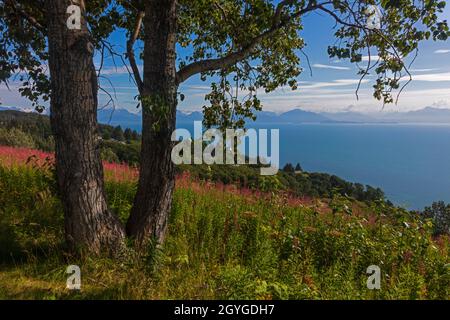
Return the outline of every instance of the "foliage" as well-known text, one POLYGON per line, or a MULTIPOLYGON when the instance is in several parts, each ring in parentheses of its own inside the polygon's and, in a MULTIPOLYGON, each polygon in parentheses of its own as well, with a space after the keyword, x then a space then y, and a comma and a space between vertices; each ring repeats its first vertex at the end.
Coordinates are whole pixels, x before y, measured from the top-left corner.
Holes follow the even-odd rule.
POLYGON ((50 122, 48 118, 35 113, 27 113, 16 111, 0 111, 0 125, 4 130, 2 133, 3 141, 5 141, 7 135, 16 134, 18 135, 17 142, 16 146, 12 140, 10 144, 5 142, 1 144, 6 145, 35 148, 45 151, 49 151, 54 150, 54 142, 51 130, 50 122), (27 143, 23 143, 23 139, 26 139, 27 143), (18 138, 23 136, 22 140, 18 138))
POLYGON ((140 144, 136 142, 131 142, 127 144, 123 143, 119 143, 115 141, 108 141, 106 140, 101 143, 104 157, 106 155, 104 152, 109 152, 109 159, 103 157, 103 160, 107 160, 111 162, 124 163, 131 165, 136 165, 139 163, 140 155, 140 144), (108 149, 110 151, 104 151, 108 149))
MULTIPOLYGON (((0 145, 4 145, 31 148, 35 148, 44 151, 54 151, 54 140, 48 116, 41 115, 34 113, 27 113, 16 111, 0 111, 0 124, 2 127, 0 131, 0 145)), ((114 127, 107 125, 101 124, 98 126, 99 134, 102 138, 101 144, 103 160, 114 162, 127 163, 131 165, 135 165, 139 162, 140 152, 140 147, 139 145, 141 137, 135 130, 128 129, 127 136, 125 140, 125 134, 120 126, 114 127)))
POLYGON ((434 223, 434 235, 443 235, 445 234, 450 235, 450 204, 446 204, 442 201, 438 202, 434 202, 430 207, 426 207, 423 213, 423 217, 426 219, 431 219, 434 223))
MULTIPOLYGON (((329 56, 347 60, 358 65, 358 74, 363 78, 371 73, 375 74, 374 97, 386 103, 394 103, 393 90, 399 90, 409 81, 402 81, 410 76, 406 62, 407 57, 417 53, 419 43, 425 39, 446 40, 450 34, 447 21, 440 21, 438 15, 443 12, 446 2, 441 0, 400 0, 396 1, 378 0, 341 1, 293 0, 283 1, 261 0, 223 0, 217 1, 197 0, 178 0, 176 39, 180 49, 176 58, 179 64, 177 78, 180 83, 198 72, 203 80, 211 79, 211 92, 205 97, 208 102, 204 107, 205 125, 225 127, 242 127, 246 118, 254 118, 254 111, 262 108, 257 92, 263 90, 267 93, 285 85, 296 91, 298 85, 297 80, 305 64, 299 56, 306 44, 300 32, 304 27, 303 16, 311 12, 319 12, 336 21, 335 43, 328 48, 329 56), (383 15, 380 29, 370 29, 366 26, 368 5, 378 5, 383 15), (367 65, 361 65, 363 54, 378 60, 369 59, 367 65)), ((47 32, 45 7, 42 1, 23 0, 18 3, 14 0, 2 0, 0 8, 0 57, 1 65, 0 82, 7 82, 14 74, 19 74, 22 85, 20 91, 41 111, 43 107, 40 99, 49 100, 48 78, 44 66, 48 59, 46 38, 47 32)), ((94 0, 86 5, 86 16, 94 45, 102 55, 123 56, 107 41, 112 32, 118 30, 129 38, 134 32, 141 12, 145 12, 145 3, 138 0, 94 0)), ((146 37, 141 24, 137 34, 138 41, 146 37)), ((142 49, 137 49, 138 54, 142 59, 142 49)))
MULTIPOLYGON (((177 169, 180 173, 184 171, 190 172, 194 176, 203 180, 220 182, 226 184, 232 183, 243 187, 247 187, 253 189, 264 189, 264 191, 273 191, 282 190, 291 192, 298 196, 319 197, 332 198, 335 192, 343 196, 348 196, 360 201, 368 201, 385 200, 384 192, 380 188, 376 188, 346 181, 334 175, 323 173, 315 173, 288 171, 283 170, 278 172, 276 176, 276 182, 266 183, 265 178, 260 175, 260 167, 252 165, 231 166, 223 165, 197 165, 193 166, 189 165, 180 165, 177 169)), ((387 199, 386 204, 391 204, 387 199)))
MULTIPOLYGON (((448 237, 433 239, 432 224, 402 210, 375 203, 368 208, 340 197, 334 199, 333 210, 317 205, 303 204, 281 194, 255 194, 196 181, 186 175, 178 179, 169 226, 169 234, 164 246, 154 253, 151 265, 131 258, 124 262, 112 261, 106 258, 75 257, 64 254, 62 208, 54 193, 52 178, 44 170, 31 167, 16 167, 8 168, 0 166, 0 298, 51 299, 448 299, 450 295, 449 244, 448 237), (65 289, 66 276, 65 271, 68 264, 78 264, 82 270, 82 292, 71 292, 65 289), (366 289, 366 267, 374 264, 379 265, 382 271, 381 291, 366 289), (351 210, 343 210, 349 203, 351 210)), ((110 208, 123 220, 128 216, 136 188, 134 180, 116 180, 111 177, 106 182, 110 208)))
POLYGON ((14 128, 8 129, 4 128, 0 128, 0 145, 29 148, 36 148, 35 142, 34 142, 32 137, 28 134, 18 129, 14 128))
POLYGON ((107 147, 103 147, 101 151, 101 159, 110 163, 118 163, 120 162, 119 158, 112 148, 107 147))

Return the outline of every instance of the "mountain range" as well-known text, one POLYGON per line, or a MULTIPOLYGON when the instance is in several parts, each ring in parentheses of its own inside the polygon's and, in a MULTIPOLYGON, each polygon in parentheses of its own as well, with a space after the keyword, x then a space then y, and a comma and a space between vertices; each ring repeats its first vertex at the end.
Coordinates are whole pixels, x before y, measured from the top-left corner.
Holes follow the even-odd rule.
MULTIPOLYGON (((280 114, 268 111, 260 111, 256 113, 257 118, 256 123, 261 124, 282 124, 343 123, 367 123, 374 124, 378 123, 421 124, 450 124, 450 109, 444 109, 429 107, 420 110, 405 112, 383 112, 367 114, 356 112, 314 112, 297 109, 291 110, 280 114)), ((133 128, 140 128, 141 118, 141 113, 131 113, 124 109, 118 109, 114 111, 110 110, 102 110, 98 112, 98 116, 99 122, 115 125, 129 126, 133 128)), ((191 123, 194 121, 201 121, 203 117, 202 113, 198 111, 187 113, 181 111, 177 111, 177 121, 179 124, 184 123, 191 123)))
MULTIPOLYGON (((430 107, 414 111, 404 112, 383 112, 366 114, 352 111, 331 113, 333 112, 314 112, 297 109, 291 110, 280 114, 268 111, 260 111, 256 113, 258 124, 290 124, 313 123, 412 123, 423 123, 450 124, 450 109, 445 109, 430 107)), ((125 128, 140 129, 141 125, 141 114, 131 112, 125 109, 118 108, 114 110, 110 109, 98 109, 98 122, 115 126, 120 125, 125 128)), ((201 121, 203 117, 202 113, 197 111, 189 113, 177 111, 177 123, 191 123, 194 121, 201 121)), ((28 112, 33 112, 33 110, 16 107, 0 106, 0 110, 14 110, 28 112)))

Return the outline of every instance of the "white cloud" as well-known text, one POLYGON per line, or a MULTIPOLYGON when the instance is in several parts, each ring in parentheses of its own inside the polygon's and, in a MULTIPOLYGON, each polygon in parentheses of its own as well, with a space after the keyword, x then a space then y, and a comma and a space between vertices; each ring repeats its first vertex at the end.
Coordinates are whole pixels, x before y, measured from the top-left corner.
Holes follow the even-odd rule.
POLYGON ((437 108, 449 108, 450 106, 450 99, 443 99, 441 100, 436 101, 430 106, 437 108))
MULTIPOLYGON (((299 84, 301 84, 300 88, 303 89, 312 89, 319 88, 345 86, 353 85, 357 85, 358 84, 360 80, 358 79, 338 79, 330 82, 310 82, 300 81, 299 84)), ((362 79, 361 83, 366 83, 370 81, 366 79, 362 79)))
POLYGON ((199 91, 197 90, 203 91, 207 91, 209 92, 211 90, 211 86, 194 85, 186 85, 188 86, 183 86, 183 89, 190 90, 194 90, 199 91))
POLYGON ((439 69, 428 68, 425 68, 421 69, 409 69, 410 72, 426 72, 435 71, 439 69))
POLYGON ((372 55, 370 56, 362 56, 362 61, 364 62, 368 62, 370 60, 371 62, 375 62, 379 60, 381 58, 377 55, 372 55))
POLYGON ((440 49, 433 52, 436 54, 441 54, 450 53, 450 49, 440 49))
MULTIPOLYGON (((450 81, 450 72, 445 72, 447 73, 433 73, 416 75, 412 75, 412 77, 413 81, 420 81, 433 82, 437 82, 450 81)), ((403 77, 402 80, 408 80, 408 77, 403 77)))
MULTIPOLYGON (((369 60, 373 63, 380 61, 385 59, 383 58, 378 55, 368 55, 366 56, 362 56, 362 61, 364 62, 368 62, 369 60)), ((396 59, 397 57, 397 56, 393 54, 388 54, 387 56, 389 60, 389 58, 396 59)), ((402 58, 401 55, 400 58, 402 58)))
POLYGON ((330 65, 318 64, 313 64, 312 67, 316 68, 325 69, 342 70, 350 70, 350 68, 346 67, 334 66, 330 65))
POLYGON ((315 92, 302 93, 301 89, 294 95, 273 94, 269 96, 259 96, 262 100, 264 110, 281 112, 290 110, 301 105, 302 109, 314 111, 345 111, 349 105, 353 105, 352 111, 368 112, 389 111, 403 111, 416 110, 431 105, 443 108, 449 107, 450 88, 422 89, 415 90, 410 88, 404 91, 400 97, 398 105, 390 104, 383 107, 382 102, 375 100, 372 94, 373 92, 371 88, 362 88, 359 93, 359 100, 357 100, 354 92, 340 93, 336 92, 332 92, 325 94, 319 90, 315 92))
MULTIPOLYGON (((108 67, 103 67, 101 71, 101 74, 104 75, 117 75, 128 74, 132 72, 131 68, 127 66, 123 65, 124 66, 114 67, 116 66, 108 67)), ((140 65, 138 67, 141 72, 142 72, 144 66, 140 65)), ((97 71, 99 67, 100 66, 96 66, 97 71)))

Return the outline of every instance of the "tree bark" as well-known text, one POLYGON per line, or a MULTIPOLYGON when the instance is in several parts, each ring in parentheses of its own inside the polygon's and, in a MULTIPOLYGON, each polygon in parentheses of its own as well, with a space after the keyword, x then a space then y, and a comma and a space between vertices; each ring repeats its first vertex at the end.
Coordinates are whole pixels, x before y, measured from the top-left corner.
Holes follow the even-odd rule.
POLYGON ((153 0, 146 2, 146 9, 144 21, 145 34, 144 65, 142 104, 143 113, 142 145, 139 183, 130 218, 127 224, 127 234, 135 240, 138 248, 142 248, 150 242, 163 243, 166 233, 168 220, 171 209, 174 186, 174 166, 171 160, 171 152, 173 144, 171 140, 172 133, 175 128, 177 99, 176 69, 175 63, 176 55, 175 47, 176 43, 176 12, 177 0, 153 0))
POLYGON ((71 249, 86 249, 90 252, 98 254, 104 252, 115 253, 121 248, 124 241, 125 234, 118 218, 108 211, 104 189, 103 168, 100 156, 97 122, 97 98, 98 82, 93 60, 94 47, 91 43, 89 33, 85 19, 81 19, 81 30, 70 30, 67 26, 68 15, 66 11, 72 1, 66 0, 46 0, 46 7, 48 18, 48 29, 49 63, 51 79, 51 123, 55 138, 57 183, 64 208, 66 240, 71 249))

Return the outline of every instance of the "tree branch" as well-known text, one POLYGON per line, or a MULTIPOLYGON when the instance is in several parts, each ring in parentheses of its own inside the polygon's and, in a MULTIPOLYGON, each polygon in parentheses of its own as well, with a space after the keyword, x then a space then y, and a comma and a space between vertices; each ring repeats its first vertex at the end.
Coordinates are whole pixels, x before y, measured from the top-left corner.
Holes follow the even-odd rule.
POLYGON ((19 6, 19 4, 14 0, 9 0, 8 2, 11 6, 13 10, 19 14, 21 16, 37 29, 43 33, 45 34, 46 32, 46 27, 39 22, 36 18, 29 14, 19 6))
POLYGON ((319 5, 318 8, 318 9, 323 11, 327 13, 333 17, 336 21, 337 23, 350 27, 352 27, 365 30, 369 30, 370 29, 361 25, 348 22, 345 21, 340 18, 336 13, 331 10, 330 10, 327 8, 323 7, 323 5, 319 5))
POLYGON ((279 24, 283 10, 286 7, 284 6, 291 5, 293 2, 293 0, 282 0, 277 6, 275 10, 275 14, 273 20, 273 25, 275 26, 279 24))
POLYGON ((136 83, 140 94, 142 94, 143 88, 143 82, 136 61, 133 49, 135 43, 139 35, 141 28, 143 19, 145 15, 145 12, 141 11, 140 11, 137 18, 135 27, 133 33, 130 38, 127 42, 127 57, 130 62, 130 63, 136 83))
POLYGON ((315 5, 310 2, 308 6, 293 14, 287 19, 282 20, 281 15, 282 9, 292 1, 287 0, 281 2, 277 7, 276 11, 273 18, 274 20, 274 25, 268 30, 250 40, 248 45, 237 51, 220 58, 210 59, 194 62, 184 67, 177 72, 177 83, 179 84, 185 81, 193 75, 204 72, 227 68, 244 59, 251 55, 253 51, 260 43, 291 23, 293 19, 300 17, 302 15, 317 9, 321 6, 332 2, 323 3, 319 5, 315 5))

